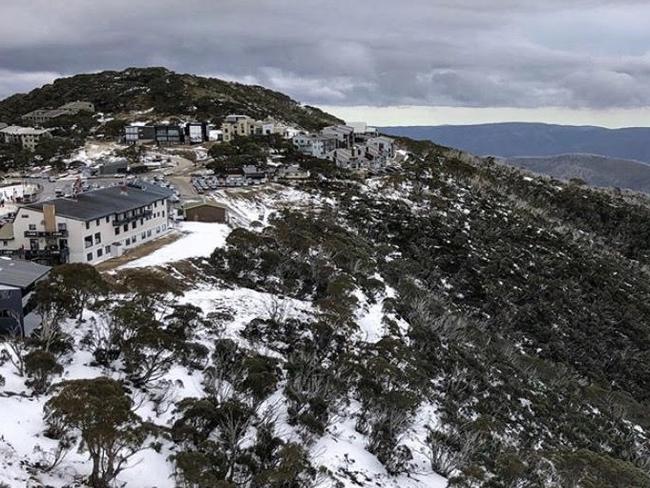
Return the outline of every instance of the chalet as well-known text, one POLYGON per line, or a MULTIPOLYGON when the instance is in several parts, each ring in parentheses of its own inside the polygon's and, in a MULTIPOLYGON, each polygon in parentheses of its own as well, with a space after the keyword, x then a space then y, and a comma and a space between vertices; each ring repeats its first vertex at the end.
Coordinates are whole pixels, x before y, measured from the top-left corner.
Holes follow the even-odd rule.
POLYGON ((39 322, 33 311, 33 306, 30 299, 37 282, 45 278, 52 268, 31 262, 5 257, 0 257, 0 332, 24 335, 29 333, 39 322))
POLYGON ((193 202, 185 205, 182 210, 186 221, 206 222, 217 223, 226 223, 228 220, 228 208, 215 202, 193 202))

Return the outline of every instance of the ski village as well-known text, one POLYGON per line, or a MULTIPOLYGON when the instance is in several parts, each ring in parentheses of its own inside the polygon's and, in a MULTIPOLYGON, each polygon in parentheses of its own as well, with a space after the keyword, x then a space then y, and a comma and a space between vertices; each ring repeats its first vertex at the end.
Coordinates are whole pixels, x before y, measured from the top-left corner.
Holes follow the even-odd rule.
POLYGON ((579 181, 560 181, 430 142, 390 137, 364 123, 347 121, 267 88, 153 68, 134 68, 70 76, 0 102, 0 488, 606 488, 650 488, 648 391, 650 292, 650 203, 647 196, 629 191, 591 188, 579 181))

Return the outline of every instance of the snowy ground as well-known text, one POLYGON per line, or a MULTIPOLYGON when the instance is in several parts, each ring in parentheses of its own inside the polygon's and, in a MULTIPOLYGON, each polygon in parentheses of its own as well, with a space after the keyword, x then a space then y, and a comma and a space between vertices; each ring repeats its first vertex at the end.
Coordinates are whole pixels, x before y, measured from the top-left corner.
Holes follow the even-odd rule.
POLYGON ((185 235, 181 238, 155 251, 149 255, 126 264, 121 268, 133 268, 140 267, 157 266, 172 262, 195 257, 207 257, 213 252, 215 248, 224 246, 226 238, 233 229, 225 224, 193 222, 181 222, 177 229, 185 235))
MULTIPOLYGON (((6 385, 0 389, 0 412, 4 413, 0 427, 0 481, 11 487, 29 487, 50 486, 57 488, 71 486, 91 471, 87 455, 73 450, 52 473, 31 475, 28 463, 33 463, 55 449, 56 442, 44 437, 43 407, 48 396, 32 397, 11 364, 0 364, 0 373, 6 380, 6 385)), ((390 476, 377 458, 366 450, 367 437, 355 431, 355 416, 359 406, 353 401, 324 435, 309 447, 313 463, 327 467, 345 487, 372 486, 380 488, 446 488, 446 480, 432 472, 421 449, 427 425, 436 425, 436 412, 432 405, 423 405, 403 441, 414 454, 415 472, 408 476, 390 476)), ((225 324, 224 335, 238 341, 246 348, 246 341, 239 332, 252 320, 278 314, 285 318, 295 318, 306 321, 312 320, 318 312, 311 302, 284 298, 246 288, 228 287, 210 283, 197 283, 175 301, 199 306, 205 312, 226 311, 233 316, 225 324)), ((286 186, 252 192, 217 192, 213 198, 223 201, 236 211, 244 226, 258 220, 266 225, 272 213, 283 207, 317 209, 330 202, 286 186)), ((148 255, 122 266, 128 268, 164 265, 188 258, 209 256, 215 248, 224 246, 232 227, 222 224, 183 222, 178 227, 182 237, 148 255)), ((171 488, 175 486, 168 442, 163 442, 160 452, 147 449, 139 454, 128 469, 119 476, 122 488, 171 488)), ((384 311, 384 300, 394 296, 394 290, 387 286, 384 292, 371 299, 358 289, 357 295, 359 304, 356 315, 359 331, 350 340, 375 343, 383 336, 386 320, 395 321, 401 327, 400 319, 384 311)), ((187 397, 199 397, 204 394, 200 373, 176 364, 163 378, 174 386, 169 405, 187 397)), ((78 343, 72 358, 65 366, 64 379, 90 378, 108 374, 117 379, 122 374, 91 366, 92 354, 78 343)), ((161 425, 170 425, 173 421, 173 408, 156 413, 151 400, 136 401, 137 412, 142 418, 161 425)), ((87 312, 87 322, 79 327, 71 320, 66 326, 78 342, 94 320, 101 321, 102 317, 87 312)), ((285 407, 281 404, 277 434, 286 439, 297 439, 296 432, 283 420, 285 407)), ((209 331, 197 331, 197 340, 210 349, 214 339, 209 331)), ((283 398, 280 387, 269 401, 282 403, 283 398)), ((277 354, 258 344, 258 352, 271 355, 277 354)), ((320 488, 332 488, 333 484, 324 484, 320 488)))

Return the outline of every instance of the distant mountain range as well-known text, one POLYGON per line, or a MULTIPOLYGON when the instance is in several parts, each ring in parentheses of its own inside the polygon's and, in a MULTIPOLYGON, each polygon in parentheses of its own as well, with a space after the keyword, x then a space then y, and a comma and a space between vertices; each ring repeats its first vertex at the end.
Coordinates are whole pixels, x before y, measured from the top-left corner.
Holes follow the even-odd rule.
POLYGON ((381 131, 388 134, 432 141, 443 145, 462 149, 478 155, 492 155, 504 157, 527 156, 547 156, 572 153, 593 154, 616 158, 641 161, 650 163, 650 128, 634 128, 612 129, 590 126, 568 126, 533 123, 499 123, 495 124, 470 125, 382 127, 381 131))
POLYGON ((505 162, 511 165, 564 180, 568 180, 576 178, 583 180, 589 185, 601 187, 617 187, 623 189, 628 189, 641 192, 650 193, 650 165, 642 162, 630 160, 610 158, 602 156, 589 154, 565 154, 552 156, 507 158, 505 162))

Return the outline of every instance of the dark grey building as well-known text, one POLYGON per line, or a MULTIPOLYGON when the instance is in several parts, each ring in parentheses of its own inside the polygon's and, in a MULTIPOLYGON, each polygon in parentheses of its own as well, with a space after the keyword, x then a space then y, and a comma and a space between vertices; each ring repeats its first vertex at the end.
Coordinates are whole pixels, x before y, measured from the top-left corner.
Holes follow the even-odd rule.
POLYGON ((125 127, 124 132, 124 141, 128 144, 148 143, 154 142, 155 138, 155 128, 152 126, 147 126, 134 125, 125 127))
POLYGON ((51 269, 50 267, 31 262, 4 257, 0 257, 0 333, 14 333, 29 334, 37 326, 39 321, 33 312, 33 306, 30 302, 31 295, 38 281, 46 277, 51 269))
POLYGON ((160 145, 179 145, 184 143, 184 131, 182 127, 177 125, 156 125, 155 128, 155 142, 160 145))
POLYGON ((128 169, 128 160, 124 158, 120 158, 115 160, 107 161, 103 162, 99 168, 99 175, 105 175, 126 174, 128 169))

